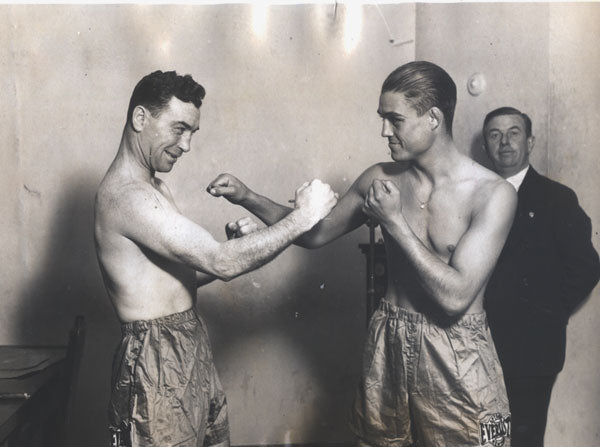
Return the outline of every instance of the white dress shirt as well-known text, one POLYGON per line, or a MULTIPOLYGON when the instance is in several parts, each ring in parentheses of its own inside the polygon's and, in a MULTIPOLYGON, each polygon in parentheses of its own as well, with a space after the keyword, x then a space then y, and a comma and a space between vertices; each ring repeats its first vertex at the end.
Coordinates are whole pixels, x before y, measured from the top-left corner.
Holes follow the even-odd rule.
POLYGON ((518 192, 519 188, 523 181, 525 176, 528 171, 529 167, 529 164, 527 167, 520 171, 516 174, 505 179, 516 189, 517 193, 518 192))

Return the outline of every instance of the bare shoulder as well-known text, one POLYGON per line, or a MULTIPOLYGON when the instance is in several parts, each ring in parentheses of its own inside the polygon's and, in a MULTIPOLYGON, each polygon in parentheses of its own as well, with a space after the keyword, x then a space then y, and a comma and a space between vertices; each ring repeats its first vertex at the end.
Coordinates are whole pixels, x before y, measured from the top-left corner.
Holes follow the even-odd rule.
POLYGON ((114 176, 107 176, 101 183, 96 195, 95 210, 97 220, 115 223, 132 219, 146 208, 164 208, 170 205, 167 199, 156 189, 148 183, 129 179, 124 179, 114 176))
POLYGON ((392 162, 382 162, 373 165, 366 169, 359 177, 355 183, 356 187, 361 193, 366 194, 374 179, 383 179, 397 182, 402 176, 404 172, 408 169, 410 165, 406 163, 392 162))
POLYGON ((497 174, 490 170, 474 162, 472 179, 474 212, 480 212, 486 210, 493 212, 507 212, 512 215, 517 202, 517 195, 513 186, 497 174))

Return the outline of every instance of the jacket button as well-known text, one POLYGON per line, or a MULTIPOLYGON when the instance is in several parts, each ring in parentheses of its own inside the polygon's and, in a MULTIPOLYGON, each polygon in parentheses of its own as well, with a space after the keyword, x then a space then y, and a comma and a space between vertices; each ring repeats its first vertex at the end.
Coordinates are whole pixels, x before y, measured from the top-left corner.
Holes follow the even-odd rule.
POLYGON ((522 283, 525 284, 523 285, 527 287, 529 285, 528 280, 527 278, 523 278, 522 281, 522 283))
POLYGON ((533 218, 535 215, 536 214, 532 211, 528 211, 530 212, 528 214, 530 218, 533 218))

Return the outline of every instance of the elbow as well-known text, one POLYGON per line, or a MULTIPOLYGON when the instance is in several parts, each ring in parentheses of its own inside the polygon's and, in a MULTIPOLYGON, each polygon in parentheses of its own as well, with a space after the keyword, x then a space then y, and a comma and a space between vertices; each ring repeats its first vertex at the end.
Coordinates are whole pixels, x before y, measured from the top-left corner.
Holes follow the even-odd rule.
POLYGON ((230 281, 240 275, 224 275, 219 278, 219 279, 224 282, 230 282, 230 281))
POLYGON ((446 316, 453 318, 457 318, 465 314, 468 310, 470 305, 473 301, 474 297, 471 299, 467 299, 463 296, 452 296, 443 303, 442 309, 446 316))
POLYGON ((443 308, 444 313, 447 317, 454 318, 460 317, 460 316, 466 312, 466 308, 453 306, 447 306, 443 308))
POLYGON ((211 274, 213 275, 221 281, 228 282, 244 273, 237 262, 231 257, 227 256, 222 252, 215 256, 212 260, 211 265, 212 263, 211 274))
POLYGON ((230 272, 215 272, 215 277, 220 280, 224 282, 228 282, 240 275, 230 272))
POLYGON ((228 282, 242 274, 242 272, 237 271, 229 266, 222 264, 223 265, 216 266, 213 273, 215 277, 224 282, 228 282))
MULTIPOLYGON (((202 250, 198 250, 198 254, 178 253, 174 254, 181 264, 185 265, 197 271, 213 277, 212 279, 217 279, 226 282, 228 282, 244 273, 245 273, 239 260, 239 254, 228 245, 224 243, 202 250)), ((199 285, 203 285, 201 279, 199 285)))

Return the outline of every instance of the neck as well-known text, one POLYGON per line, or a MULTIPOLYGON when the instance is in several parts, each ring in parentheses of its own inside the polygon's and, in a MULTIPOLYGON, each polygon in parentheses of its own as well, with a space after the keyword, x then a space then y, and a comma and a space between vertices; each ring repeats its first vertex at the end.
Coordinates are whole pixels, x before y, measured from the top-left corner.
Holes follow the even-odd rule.
POLYGON ((457 167, 464 156, 459 152, 450 136, 438 137, 431 147, 419 157, 413 161, 413 168, 421 180, 423 174, 434 184, 452 175, 457 173, 457 167))
POLYGON ((118 152, 113 163, 116 167, 126 169, 129 174, 134 178, 145 181, 151 182, 154 178, 155 173, 150 164, 149 156, 144 153, 139 138, 139 134, 130 129, 126 123, 126 128, 124 129, 118 152))

